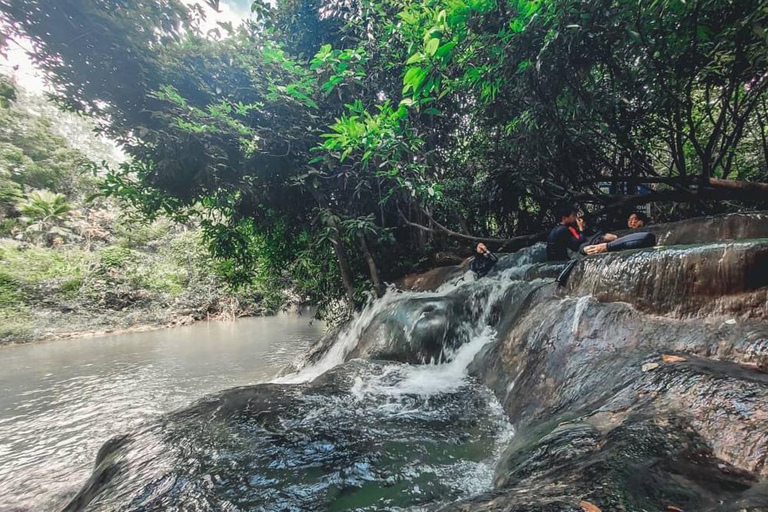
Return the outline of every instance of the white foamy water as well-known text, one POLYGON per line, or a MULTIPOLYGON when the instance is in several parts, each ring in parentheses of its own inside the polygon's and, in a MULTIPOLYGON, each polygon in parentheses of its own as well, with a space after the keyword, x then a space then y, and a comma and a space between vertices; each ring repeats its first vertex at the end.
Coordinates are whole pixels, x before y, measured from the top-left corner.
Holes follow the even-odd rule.
MULTIPOLYGON (((298 383, 309 382, 334 367, 346 361, 347 357, 361 341, 365 330, 377 316, 392 310, 400 302, 416 298, 443 298, 462 291, 474 290, 480 292, 477 296, 468 292, 470 299, 478 301, 476 305, 481 313, 479 319, 464 324, 460 327, 470 334, 470 347, 461 346, 456 352, 446 348, 441 359, 449 363, 442 364, 431 370, 435 375, 447 372, 442 382, 449 382, 452 374, 458 366, 449 364, 460 354, 471 354, 471 359, 458 363, 468 365, 482 346, 493 340, 495 334, 487 325, 494 305, 501 300, 511 287, 518 286, 519 282, 507 278, 515 272, 518 266, 503 271, 500 276, 476 279, 472 273, 468 272, 443 284, 435 292, 402 292, 393 287, 389 288, 384 296, 368 303, 364 309, 345 327, 327 351, 316 363, 305 366, 295 373, 275 379, 274 383, 298 383)), ((406 331, 406 337, 411 332, 406 331)))
POLYGON ((405 295, 391 287, 382 298, 370 302, 364 308, 340 333, 332 345, 320 360, 313 364, 306 365, 297 372, 273 380, 273 382, 287 384, 308 382, 336 366, 344 362, 347 356, 355 347, 361 338, 363 332, 376 316, 389 308, 394 304, 402 300, 405 295))
POLYGON ((384 373, 364 380, 358 376, 352 392, 361 399, 367 394, 397 396, 406 395, 415 395, 426 396, 455 391, 466 384, 468 366, 483 347, 495 339, 495 333, 492 328, 486 326, 479 335, 455 351, 452 357, 448 362, 441 364, 415 365, 391 364, 384 373))

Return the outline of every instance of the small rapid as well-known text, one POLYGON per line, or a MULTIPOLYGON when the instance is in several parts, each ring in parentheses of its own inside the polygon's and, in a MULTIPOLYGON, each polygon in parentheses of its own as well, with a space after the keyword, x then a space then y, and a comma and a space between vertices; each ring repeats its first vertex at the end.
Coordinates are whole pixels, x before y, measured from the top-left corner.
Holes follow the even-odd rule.
POLYGON ((433 291, 399 291, 392 286, 382 298, 370 301, 354 319, 316 344, 287 372, 266 384, 235 389, 214 395, 118 439, 103 449, 91 480, 66 510, 104 511, 118 509, 130 511, 169 510, 426 510, 492 490, 495 467, 514 431, 494 393, 469 375, 469 368, 476 356, 496 343, 508 313, 552 280, 516 280, 540 258, 540 246, 502 259, 496 272, 477 280, 470 272, 454 277, 433 291))

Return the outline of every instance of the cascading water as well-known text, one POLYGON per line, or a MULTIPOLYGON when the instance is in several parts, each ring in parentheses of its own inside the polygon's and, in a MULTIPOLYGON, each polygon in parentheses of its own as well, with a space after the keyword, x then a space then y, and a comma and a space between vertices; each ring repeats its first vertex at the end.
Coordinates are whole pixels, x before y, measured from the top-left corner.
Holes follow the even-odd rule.
POLYGON ((457 266, 413 278, 425 292, 390 290, 341 331, 312 347, 295 372, 273 382, 222 392, 104 446, 91 479, 66 510, 232 510, 424 510, 574 512, 586 500, 605 510, 680 510, 765 512, 768 499, 765 447, 768 440, 768 378, 765 374, 768 337, 768 240, 755 227, 756 240, 708 243, 698 226, 715 222, 706 219, 676 226, 678 239, 700 243, 691 247, 666 247, 587 258, 575 266, 567 284, 558 289, 553 282, 563 265, 541 263, 542 246, 503 257, 489 276, 477 280, 457 266))
POLYGON ((478 353, 497 338, 498 306, 543 285, 545 281, 521 282, 509 278, 531 262, 530 253, 504 258, 494 276, 476 280, 469 273, 452 280, 433 292, 400 292, 391 288, 383 298, 372 302, 332 340, 325 340, 295 371, 268 384, 231 390, 170 415, 140 431, 113 441, 102 450, 93 477, 66 510, 349 510, 421 510, 491 490, 495 464, 513 432, 493 392, 467 376, 467 368, 478 353))

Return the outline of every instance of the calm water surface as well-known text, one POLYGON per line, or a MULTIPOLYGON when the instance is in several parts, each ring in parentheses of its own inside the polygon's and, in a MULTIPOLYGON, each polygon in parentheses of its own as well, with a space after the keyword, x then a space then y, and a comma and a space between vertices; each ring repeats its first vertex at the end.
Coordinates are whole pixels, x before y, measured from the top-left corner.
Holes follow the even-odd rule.
POLYGON ((138 425, 163 413, 185 406, 207 394, 229 388, 268 380, 323 334, 323 325, 317 322, 310 324, 310 316, 284 316, 242 319, 236 322, 200 324, 176 329, 112 336, 94 339, 68 340, 0 348, 0 511, 42 511, 60 509, 89 476, 97 453, 102 444, 112 436, 132 430, 138 425))

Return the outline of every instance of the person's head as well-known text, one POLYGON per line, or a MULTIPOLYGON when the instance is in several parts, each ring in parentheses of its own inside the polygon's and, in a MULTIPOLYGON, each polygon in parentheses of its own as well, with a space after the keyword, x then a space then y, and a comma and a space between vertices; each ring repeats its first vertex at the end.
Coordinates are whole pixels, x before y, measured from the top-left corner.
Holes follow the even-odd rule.
POLYGON ((636 229, 644 227, 648 223, 649 219, 647 215, 643 212, 635 211, 630 214, 627 225, 631 229, 636 229))
POLYGON ((487 248, 484 243, 480 242, 482 243, 478 243, 476 247, 476 252, 479 254, 484 254, 487 250, 487 248))
POLYGON ((578 216, 578 207, 573 204, 565 204, 560 206, 555 210, 555 214, 556 218, 560 224, 567 225, 572 225, 576 224, 576 220, 578 216))

